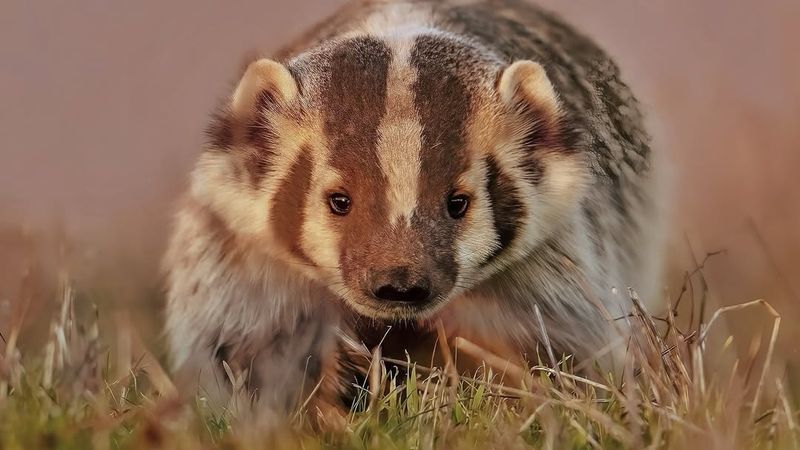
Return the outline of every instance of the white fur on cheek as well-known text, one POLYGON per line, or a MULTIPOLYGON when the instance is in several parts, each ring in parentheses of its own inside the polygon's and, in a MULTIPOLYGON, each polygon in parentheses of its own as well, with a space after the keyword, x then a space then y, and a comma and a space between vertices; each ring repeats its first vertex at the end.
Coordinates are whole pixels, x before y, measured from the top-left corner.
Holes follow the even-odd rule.
POLYGON ((204 152, 191 176, 190 195, 201 203, 210 206, 212 210, 224 218, 231 228, 242 234, 253 236, 264 234, 266 227, 266 221, 262 218, 267 217, 269 210, 269 205, 262 191, 249 188, 243 188, 242 183, 233 174, 234 170, 229 155, 215 152, 204 152))
POLYGON ((537 187, 538 191, 529 214, 528 228, 540 235, 548 235, 552 233, 572 215, 577 211, 581 200, 584 196, 590 179, 588 170, 582 157, 575 155, 562 155, 553 152, 542 159, 544 167, 544 177, 537 187))
POLYGON ((467 186, 475 186, 467 215, 463 219, 463 230, 457 238, 456 260, 459 267, 472 268, 477 266, 486 259, 499 244, 497 234, 494 229, 494 218, 489 194, 486 190, 486 181, 483 175, 485 171, 485 163, 476 161, 461 178, 461 184, 467 186))
POLYGON ((337 219, 332 214, 324 200, 326 187, 336 185, 340 179, 338 173, 323 165, 324 158, 319 158, 312 173, 312 180, 305 207, 301 232, 300 244, 304 252, 313 262, 319 266, 322 272, 341 278, 340 270, 338 270, 340 253, 339 248, 339 237, 332 222, 337 219))

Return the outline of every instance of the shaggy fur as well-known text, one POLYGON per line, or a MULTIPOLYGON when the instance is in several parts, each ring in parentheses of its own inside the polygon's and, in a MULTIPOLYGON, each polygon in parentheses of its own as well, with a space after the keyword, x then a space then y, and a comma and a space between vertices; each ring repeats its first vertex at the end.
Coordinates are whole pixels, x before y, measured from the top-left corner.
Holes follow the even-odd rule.
POLYGON ((595 44, 552 15, 526 3, 508 0, 473 2, 363 2, 351 4, 271 59, 253 61, 210 127, 210 145, 198 160, 165 260, 168 277, 167 331, 174 370, 210 389, 222 384, 221 363, 246 374, 260 410, 283 415, 322 378, 319 402, 333 405, 351 380, 349 372, 357 364, 343 349, 370 348, 383 337, 387 325, 395 325, 394 346, 409 351, 427 341, 432 324, 441 319, 449 336, 465 336, 486 347, 535 359, 542 336, 534 307, 540 310, 553 348, 581 360, 593 358, 625 333, 612 319, 627 312, 629 286, 651 301, 658 297, 658 228, 656 171, 638 105, 612 61, 595 44), (337 195, 350 199, 343 211, 330 206, 337 195), (469 202, 462 216, 457 209, 459 198, 469 202))

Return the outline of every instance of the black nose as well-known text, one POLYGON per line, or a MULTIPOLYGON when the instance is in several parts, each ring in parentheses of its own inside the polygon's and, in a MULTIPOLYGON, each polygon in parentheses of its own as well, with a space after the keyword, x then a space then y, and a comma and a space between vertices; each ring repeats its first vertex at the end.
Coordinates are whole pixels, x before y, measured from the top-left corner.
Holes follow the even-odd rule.
POLYGON ((374 297, 380 300, 392 302, 407 303, 422 303, 430 300, 431 294, 430 279, 424 275, 416 276, 411 274, 408 269, 402 268, 396 268, 385 271, 381 271, 373 277, 373 292, 374 297))
POLYGON ((375 297, 381 300, 406 303, 421 303, 427 301, 430 296, 430 290, 427 288, 419 286, 413 286, 409 288, 401 288, 391 285, 384 285, 375 290, 374 293, 375 297))

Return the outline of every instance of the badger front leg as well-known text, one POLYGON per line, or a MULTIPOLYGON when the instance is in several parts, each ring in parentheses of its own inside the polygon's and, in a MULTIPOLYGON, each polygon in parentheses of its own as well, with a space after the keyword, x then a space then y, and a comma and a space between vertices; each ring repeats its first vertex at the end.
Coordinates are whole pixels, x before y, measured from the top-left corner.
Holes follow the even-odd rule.
POLYGON ((198 329, 168 329, 173 355, 188 350, 186 358, 177 362, 176 372, 183 386, 209 399, 214 407, 232 408, 240 417, 276 423, 286 419, 302 405, 315 417, 317 408, 327 410, 337 405, 344 375, 341 370, 338 339, 338 327, 335 314, 301 313, 292 320, 284 319, 249 330, 242 327, 233 327, 223 320, 219 329, 209 336, 198 329))
POLYGON ((243 255, 251 251, 246 243, 239 242, 215 214, 195 203, 187 202, 180 212, 164 263, 167 270, 166 334, 173 371, 184 393, 205 395, 214 406, 227 407, 232 393, 237 392, 243 411, 253 411, 264 417, 283 418, 306 399, 320 382, 315 397, 321 404, 334 402, 339 385, 337 348, 338 310, 326 291, 267 259, 257 259, 243 255))
POLYGON ((331 323, 331 317, 318 314, 305 314, 297 317, 295 323, 283 323, 281 327, 244 339, 235 339, 226 343, 222 337, 214 354, 216 363, 220 367, 227 365, 237 384, 233 386, 235 399, 245 407, 243 411, 251 411, 261 418, 284 418, 304 405, 313 415, 317 407, 325 407, 335 403, 340 383, 339 361, 336 333, 336 322, 331 323))

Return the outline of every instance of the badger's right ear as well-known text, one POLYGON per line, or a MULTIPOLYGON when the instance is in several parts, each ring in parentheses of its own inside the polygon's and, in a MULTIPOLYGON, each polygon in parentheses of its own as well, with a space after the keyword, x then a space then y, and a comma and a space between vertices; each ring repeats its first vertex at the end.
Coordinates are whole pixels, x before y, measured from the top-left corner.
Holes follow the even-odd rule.
POLYGON ((284 65, 268 59, 259 59, 248 66, 231 97, 230 104, 230 112, 239 120, 246 120, 252 117, 257 111, 260 102, 264 99, 286 103, 290 102, 298 95, 298 86, 292 75, 284 65))

